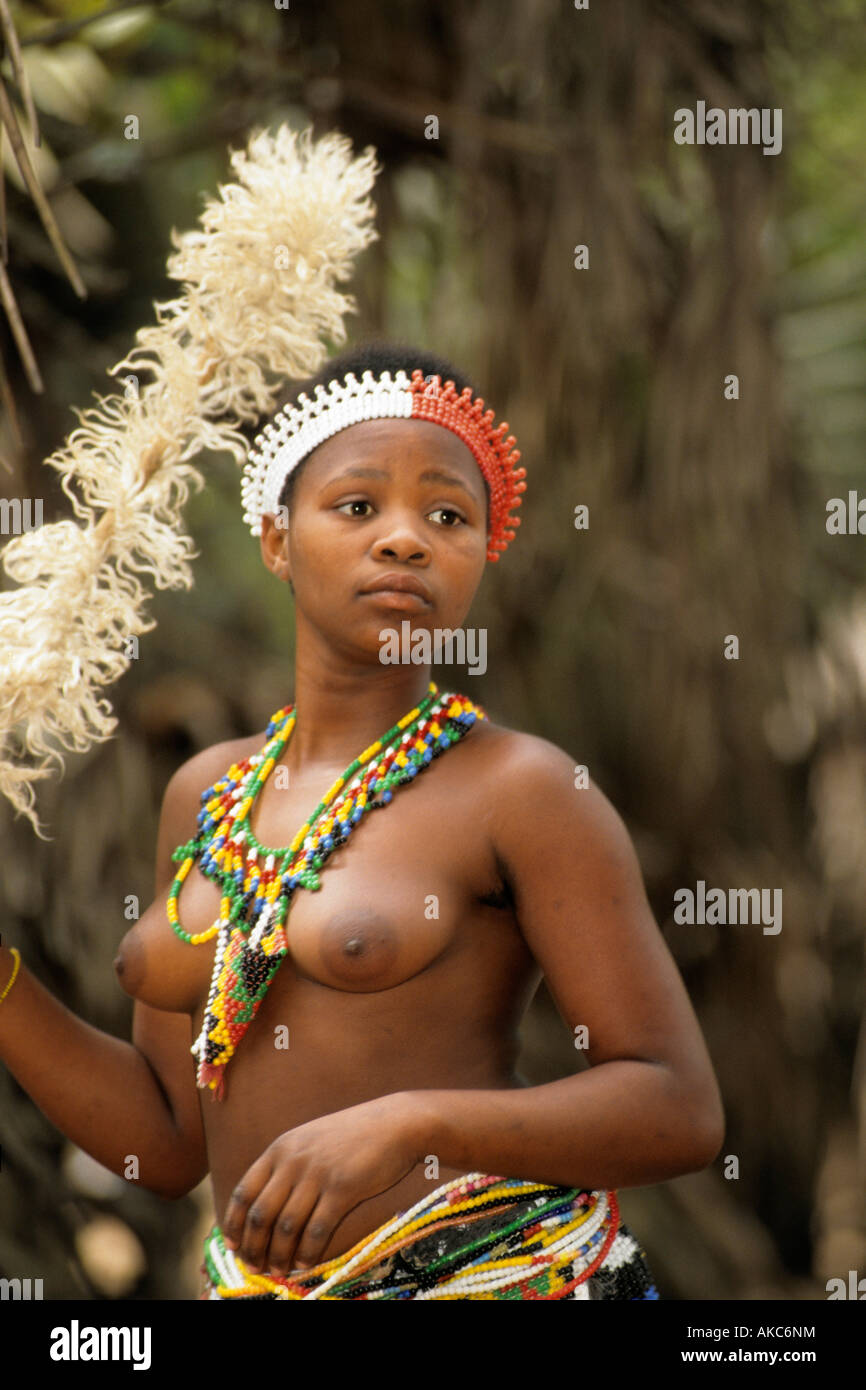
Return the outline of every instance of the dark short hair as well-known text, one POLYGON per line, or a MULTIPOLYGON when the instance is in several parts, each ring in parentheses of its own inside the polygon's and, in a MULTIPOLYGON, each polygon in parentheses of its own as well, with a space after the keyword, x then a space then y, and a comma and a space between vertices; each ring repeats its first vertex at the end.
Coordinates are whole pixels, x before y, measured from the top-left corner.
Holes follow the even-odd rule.
MULTIPOLYGON (((452 380, 459 392, 469 387, 476 396, 475 387, 469 378, 446 359, 436 354, 403 342, 380 339, 368 339, 329 359, 317 374, 286 392, 276 407, 277 410, 296 404, 299 395, 304 392, 311 397, 317 385, 325 387, 334 379, 341 380, 351 371, 359 380, 363 372, 370 370, 376 377, 389 370, 393 375, 401 369, 410 375, 417 367, 427 376, 438 374, 442 383, 452 380)), ((306 455, 285 478, 277 504, 289 508, 297 478, 310 455, 306 455)), ((490 494, 489 486, 482 474, 489 510, 490 494)))

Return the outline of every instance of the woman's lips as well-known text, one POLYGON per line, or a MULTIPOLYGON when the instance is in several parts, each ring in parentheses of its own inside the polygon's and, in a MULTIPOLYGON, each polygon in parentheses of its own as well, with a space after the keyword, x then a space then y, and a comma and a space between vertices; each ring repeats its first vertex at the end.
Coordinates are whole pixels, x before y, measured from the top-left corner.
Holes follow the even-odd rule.
POLYGON ((382 606, 390 608, 406 608, 413 612, 429 608, 431 605, 429 601, 417 593, 392 589, 380 589, 369 592, 363 592, 359 596, 378 602, 382 606))

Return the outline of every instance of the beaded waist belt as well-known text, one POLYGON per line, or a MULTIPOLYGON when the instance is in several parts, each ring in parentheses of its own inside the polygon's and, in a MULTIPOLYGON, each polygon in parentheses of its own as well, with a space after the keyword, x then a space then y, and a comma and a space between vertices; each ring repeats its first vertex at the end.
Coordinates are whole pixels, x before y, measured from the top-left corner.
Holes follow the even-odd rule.
POLYGON ((235 1253, 227 1249, 216 1224, 206 1239, 203 1269, 207 1283, 201 1299, 238 1298, 297 1300, 384 1299, 442 1300, 453 1299, 555 1299, 578 1296, 571 1292, 601 1268, 621 1227, 615 1192, 583 1190, 475 1173, 447 1183, 378 1229, 340 1257, 280 1278, 252 1273, 235 1253))

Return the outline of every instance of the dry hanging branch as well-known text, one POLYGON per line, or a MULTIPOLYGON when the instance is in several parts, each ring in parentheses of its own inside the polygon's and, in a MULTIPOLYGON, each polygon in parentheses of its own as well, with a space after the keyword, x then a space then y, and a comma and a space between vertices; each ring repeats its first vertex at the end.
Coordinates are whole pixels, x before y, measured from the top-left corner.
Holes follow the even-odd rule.
POLYGON ((4 265, 0 264, 0 300, 4 309, 23 364, 32 388, 35 392, 42 392, 44 388, 32 348, 4 265))
POLYGON ((86 298, 87 291, 66 248, 50 206, 33 169, 15 113, 4 82, 0 76, 0 118, 9 136, 21 174, 34 202, 50 241, 76 293, 81 298, 86 298))
POLYGON ((0 30, 8 50, 14 78, 22 99, 36 147, 41 147, 41 135, 39 130, 36 110, 29 82, 23 64, 17 33, 6 0, 0 0, 0 30))
MULTIPOLYGON (((0 75, 0 156, 2 152, 3 132, 7 132, 23 180, 34 202, 46 232, 66 274, 80 298, 86 298, 87 291, 63 240, 49 203, 39 183, 28 154, 13 105, 3 79, 0 75)), ((10 281, 4 268, 8 263, 8 250, 5 184, 0 171, 0 241, 2 245, 2 264, 0 268, 0 297, 30 385, 35 392, 43 392, 43 384, 10 281)), ((8 52, 14 78, 21 96, 36 147, 42 146, 35 106, 23 63, 18 39, 6 0, 0 0, 0 34, 3 48, 8 52)))

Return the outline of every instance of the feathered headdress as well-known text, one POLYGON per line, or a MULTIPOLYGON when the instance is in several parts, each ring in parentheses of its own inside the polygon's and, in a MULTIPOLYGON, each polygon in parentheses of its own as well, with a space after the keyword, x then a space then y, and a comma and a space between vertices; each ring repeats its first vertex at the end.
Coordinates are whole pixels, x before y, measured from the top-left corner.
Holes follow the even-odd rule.
POLYGON ((322 339, 345 342, 344 314, 355 311, 354 299, 335 288, 350 277, 354 256, 376 238, 369 192, 378 171, 373 147, 353 159, 349 137, 330 132, 314 143, 309 129, 299 135, 283 124, 274 135, 258 129, 230 159, 238 181, 219 188, 219 197, 205 203, 200 229, 173 236, 167 274, 184 285, 181 297, 155 305, 156 324, 138 331, 135 348, 109 374, 129 373, 123 393, 98 398, 97 407, 75 412, 82 423, 46 462, 58 471, 79 522, 65 519, 16 536, 1 555, 6 573, 23 587, 0 595, 0 792, 38 828, 33 784, 63 762, 61 750, 83 751, 110 736, 117 723, 102 692, 129 667, 131 638, 156 625, 144 612, 148 577, 158 589, 191 587, 192 542, 182 527, 182 510, 192 486, 201 487, 202 477, 191 461, 203 450, 228 451, 242 465, 250 446, 238 426, 272 412, 286 377, 302 379, 317 371, 329 353, 322 339))

